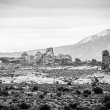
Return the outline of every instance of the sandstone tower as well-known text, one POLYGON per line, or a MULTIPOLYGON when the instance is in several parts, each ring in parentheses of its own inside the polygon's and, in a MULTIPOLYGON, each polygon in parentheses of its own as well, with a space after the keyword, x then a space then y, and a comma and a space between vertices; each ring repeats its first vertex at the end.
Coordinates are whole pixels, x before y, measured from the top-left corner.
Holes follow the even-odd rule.
POLYGON ((54 53, 53 48, 47 48, 45 53, 43 57, 43 65, 48 64, 50 64, 53 68, 54 64, 54 53))
POLYGON ((110 55, 108 50, 104 50, 102 53, 102 70, 106 71, 110 71, 110 55))

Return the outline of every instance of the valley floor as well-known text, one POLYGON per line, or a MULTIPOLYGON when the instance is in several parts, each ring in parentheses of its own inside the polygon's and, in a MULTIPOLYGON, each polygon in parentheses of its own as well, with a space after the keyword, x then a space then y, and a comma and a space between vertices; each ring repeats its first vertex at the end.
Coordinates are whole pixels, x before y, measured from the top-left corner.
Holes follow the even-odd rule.
POLYGON ((15 72, 13 77, 10 76, 10 74, 2 73, 0 75, 1 84, 0 85, 0 110, 24 110, 22 109, 29 110, 104 110, 108 109, 105 104, 104 100, 106 96, 109 97, 110 95, 110 73, 104 73, 100 71, 95 67, 81 68, 83 67, 74 68, 68 67, 70 68, 64 67, 66 68, 39 68, 38 70, 30 69, 19 69, 15 72), (97 77, 99 81, 95 86, 91 85, 93 77, 97 77), (96 93, 92 90, 96 87, 102 88, 102 92, 96 93), (85 94, 84 90, 85 91, 87 92, 85 94), (106 109, 102 109, 100 108, 105 108, 106 109))

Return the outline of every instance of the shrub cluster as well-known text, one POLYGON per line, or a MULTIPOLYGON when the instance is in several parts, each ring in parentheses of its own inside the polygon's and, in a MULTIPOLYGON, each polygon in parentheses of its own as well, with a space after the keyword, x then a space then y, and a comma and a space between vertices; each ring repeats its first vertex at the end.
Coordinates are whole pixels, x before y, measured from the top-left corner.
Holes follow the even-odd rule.
POLYGON ((49 105, 45 104, 38 107, 40 108, 37 110, 51 110, 51 107, 49 105))
POLYGON ((17 106, 21 109, 29 109, 31 106, 30 105, 25 103, 26 102, 23 102, 17 106))
POLYGON ((67 82, 67 85, 72 85, 72 82, 68 81, 70 82, 67 82))
POLYGON ((57 88, 58 91, 63 92, 69 92, 70 90, 68 88, 64 87, 61 87, 57 88))
POLYGON ((74 110, 75 109, 76 110, 78 107, 78 103, 71 103, 67 106, 64 106, 64 110, 74 110))
POLYGON ((56 96, 57 95, 59 98, 61 96, 61 92, 57 92, 56 96))
POLYGON ((38 91, 38 86, 34 85, 36 86, 33 86, 31 91, 33 92, 38 91))
POLYGON ((91 96, 91 91, 89 90, 84 90, 83 92, 83 96, 88 97, 90 94, 91 96))
POLYGON ((103 89, 99 87, 94 87, 93 90, 94 93, 97 94, 103 94, 103 89))
POLYGON ((82 91, 78 90, 76 90, 76 94, 78 95, 82 94, 82 91))

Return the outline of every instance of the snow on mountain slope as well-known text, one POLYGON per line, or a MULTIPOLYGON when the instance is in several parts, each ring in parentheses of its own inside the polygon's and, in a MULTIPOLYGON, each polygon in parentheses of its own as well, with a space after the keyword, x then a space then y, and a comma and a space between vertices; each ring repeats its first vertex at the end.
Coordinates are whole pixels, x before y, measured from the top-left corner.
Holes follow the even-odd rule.
POLYGON ((106 29, 108 30, 105 30, 99 33, 86 38, 77 44, 86 43, 90 41, 93 41, 97 39, 100 39, 100 37, 104 37, 105 36, 110 35, 110 29, 106 29))
POLYGON ((86 43, 93 40, 92 36, 90 37, 89 37, 81 41, 79 44, 84 43, 86 43))
POLYGON ((110 34, 110 29, 106 29, 108 30, 105 30, 97 34, 97 37, 108 36, 106 35, 110 34))

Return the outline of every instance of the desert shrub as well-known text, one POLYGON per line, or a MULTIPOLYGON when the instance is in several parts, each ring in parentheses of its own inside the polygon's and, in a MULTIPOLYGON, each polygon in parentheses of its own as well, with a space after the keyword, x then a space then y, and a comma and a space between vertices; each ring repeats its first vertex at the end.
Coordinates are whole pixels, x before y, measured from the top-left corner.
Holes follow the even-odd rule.
POLYGON ((4 105, 0 105, 0 110, 8 110, 8 107, 4 105))
POLYGON ((18 105, 20 109, 29 109, 31 106, 30 105, 23 102, 24 103, 22 103, 18 105))
POLYGON ((96 82, 92 82, 91 84, 93 88, 94 87, 96 86, 96 82))
POLYGON ((46 105, 41 105, 38 110, 51 110, 51 107, 49 105, 45 104, 46 105))
POLYGON ((14 90, 20 90, 20 91, 24 90, 23 87, 18 87, 14 90))
POLYGON ((4 89, 5 90, 9 90, 9 86, 5 86, 4 89))
POLYGON ((1 110, 4 106, 0 104, 0 108, 1 110))
POLYGON ((10 94, 15 96, 13 97, 19 97, 21 93, 16 91, 11 91, 11 93, 10 94))
POLYGON ((47 95, 47 91, 44 91, 43 95, 47 95))
POLYGON ((68 82, 68 80, 66 79, 64 79, 64 82, 68 82))
POLYGON ((89 90, 84 90, 83 92, 83 96, 85 97, 89 97, 87 96, 91 95, 91 91, 89 90))
POLYGON ((68 92, 71 91, 67 88, 63 88, 63 92, 68 92))
POLYGON ((84 89, 83 94, 86 94, 91 95, 91 91, 89 90, 85 90, 84 89))
POLYGON ((79 103, 70 103, 69 106, 70 108, 75 109, 77 108, 78 104, 79 103))
POLYGON ((95 82, 98 83, 99 82, 98 78, 95 77, 95 82))
POLYGON ((40 94, 42 95, 39 95, 39 98, 42 99, 44 98, 44 95, 40 94))
POLYGON ((72 109, 68 106, 64 106, 64 110, 70 110, 72 109))
POLYGON ((102 100, 103 103, 107 103, 105 102, 110 101, 110 97, 106 95, 105 97, 104 95, 104 98, 102 100))
POLYGON ((72 82, 68 81, 70 82, 67 82, 67 85, 72 85, 72 82))
POLYGON ((14 103, 18 102, 18 100, 19 99, 15 98, 13 99, 12 100, 13 104, 14 103))
POLYGON ((1 96, 3 96, 7 97, 9 94, 7 90, 2 90, 0 93, 1 96))
POLYGON ((79 90, 76 90, 76 94, 79 95, 83 93, 79 90))
POLYGON ((92 87, 96 87, 98 82, 99 82, 98 78, 95 77, 95 81, 94 81, 91 83, 92 87))
POLYGON ((87 107, 77 107, 77 109, 75 110, 94 110, 87 107))
POLYGON ((64 88, 62 87, 57 88, 58 91, 63 91, 64 88))
POLYGON ((0 88, 0 92, 1 92, 3 88, 1 86, 0 88))
POLYGON ((90 95, 86 94, 83 94, 84 97, 88 97, 90 95))
POLYGON ((56 80, 56 84, 59 84, 58 80, 57 82, 56 80))
POLYGON ((31 91, 33 92, 38 91, 38 86, 34 86, 31 91))
POLYGON ((61 92, 57 92, 56 96, 57 95, 59 98, 61 96, 61 92))
POLYGON ((28 93, 27 96, 32 96, 32 93, 28 93))
POLYGON ((13 107, 11 104, 8 108, 8 110, 19 110, 18 107, 13 105, 13 107))
POLYGON ((108 101, 103 105, 108 109, 110 109, 110 101, 108 101))
POLYGON ((98 109, 99 110, 109 110, 104 106, 103 106, 98 109))
POLYGON ((94 89, 93 87, 93 92, 96 94, 103 94, 103 89, 99 87, 95 87, 94 89))
POLYGON ((9 90, 14 90, 16 88, 12 85, 10 85, 9 88, 9 90))

